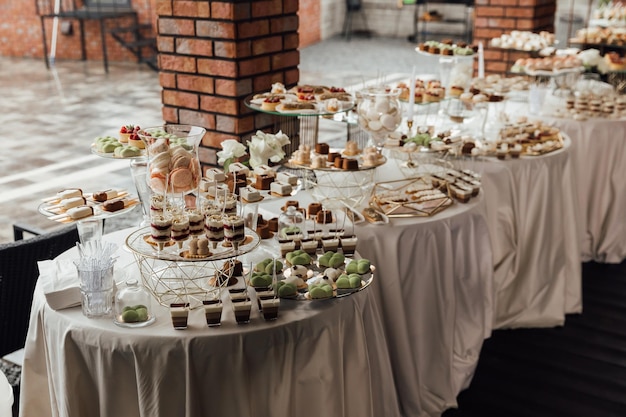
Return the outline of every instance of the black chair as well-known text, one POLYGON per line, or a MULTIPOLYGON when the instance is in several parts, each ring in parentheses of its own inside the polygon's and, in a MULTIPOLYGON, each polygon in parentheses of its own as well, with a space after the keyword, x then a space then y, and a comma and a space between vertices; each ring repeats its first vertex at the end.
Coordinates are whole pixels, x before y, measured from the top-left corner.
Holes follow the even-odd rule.
POLYGON ((367 23, 365 15, 363 11, 362 4, 361 0, 346 0, 346 14, 344 19, 343 30, 343 36, 348 40, 350 40, 352 33, 352 27, 353 17, 354 13, 360 12, 360 14, 363 20, 363 31, 369 34, 367 27, 367 23))
MULTIPOLYGON (((24 345, 29 324, 30 312, 34 290, 39 274, 37 262, 42 260, 53 259, 76 244, 79 238, 76 226, 72 225, 58 230, 26 239, 0 245, 0 357, 21 349, 24 345)), ((19 401, 19 386, 20 368, 3 360, 0 365, 14 387, 15 399, 14 412, 19 401)))
POLYGON ((75 245, 79 239, 76 226, 72 225, 52 232, 40 235, 27 239, 0 245, 0 357, 4 355, 23 347, 27 331, 34 288, 39 274, 37 262, 43 260, 52 259, 75 245))

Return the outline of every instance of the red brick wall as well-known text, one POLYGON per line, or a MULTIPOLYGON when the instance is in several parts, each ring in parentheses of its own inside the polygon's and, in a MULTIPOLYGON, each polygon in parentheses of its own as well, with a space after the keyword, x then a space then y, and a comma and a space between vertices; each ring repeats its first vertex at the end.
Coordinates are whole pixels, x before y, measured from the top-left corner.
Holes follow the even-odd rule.
POLYGON ((474 43, 482 42, 485 47, 485 73, 501 73, 507 71, 515 60, 520 57, 527 57, 527 54, 510 53, 489 47, 489 41, 493 38, 515 30, 538 32, 544 30, 554 32, 554 17, 556 9, 556 0, 475 0, 475 20, 474 43))
POLYGON ((298 14, 300 22, 299 28, 300 44, 301 48, 317 43, 321 40, 321 24, 320 20, 321 10, 320 0, 300 0, 298 14))
MULTIPOLYGON (((0 55, 5 56, 40 58, 44 56, 40 19, 36 11, 35 0, 7 1, 1 2, 0 6, 3 22, 0 26, 0 55)), ((72 22, 73 28, 73 35, 64 35, 59 32, 56 53, 57 59, 81 59, 79 23, 75 20, 63 19, 72 22)), ((100 42, 100 29, 98 24, 93 21, 85 21, 85 32, 87 59, 97 60, 102 59, 102 50, 100 42)), ((156 24, 156 16, 154 12, 154 0, 132 0, 133 7, 138 13, 140 22, 156 24)), ((109 61, 134 61, 133 55, 118 44, 111 36, 107 34, 107 50, 109 61)), ((53 19, 46 19, 47 51, 49 54, 52 36, 53 19)), ((125 24, 125 20, 119 20, 118 23, 125 24)), ((55 0, 46 0, 53 5, 55 0)), ((112 21, 111 25, 116 25, 112 21)))
POLYGON ((243 98, 255 92, 268 91, 274 82, 281 82, 288 86, 295 85, 299 78, 298 0, 264 0, 228 2, 190 2, 175 0, 157 0, 160 80, 163 91, 163 118, 168 123, 196 124, 208 129, 199 152, 203 165, 215 165, 217 161, 216 154, 223 140, 234 138, 244 143, 255 131, 272 125, 273 119, 267 115, 246 108, 243 98))

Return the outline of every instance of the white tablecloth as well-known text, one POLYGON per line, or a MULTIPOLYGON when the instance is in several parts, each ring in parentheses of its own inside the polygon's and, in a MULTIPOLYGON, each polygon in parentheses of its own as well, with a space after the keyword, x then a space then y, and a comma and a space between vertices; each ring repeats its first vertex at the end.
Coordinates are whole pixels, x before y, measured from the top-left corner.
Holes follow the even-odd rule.
MULTIPOLYGON (((225 309, 221 328, 207 328, 202 310, 195 310, 190 313, 188 329, 180 331, 172 329, 168 309, 158 306, 156 323, 143 329, 128 329, 115 326, 111 319, 86 319, 78 308, 55 311, 47 307, 40 282, 36 288, 26 346, 21 396, 21 416, 51 416, 77 417, 92 416, 276 416, 399 416, 394 381, 376 303, 372 302, 375 289, 371 288, 346 298, 316 302, 282 301, 279 320, 266 323, 254 307, 250 325, 236 325, 232 311, 225 309)), ((129 253, 122 250, 119 265, 135 266, 129 253)), ((120 243, 129 231, 105 237, 120 243)))
POLYGON ((538 157, 523 157, 518 160, 500 161, 494 158, 485 158, 484 162, 467 162, 459 164, 481 172, 490 231, 494 249, 495 287, 495 328, 520 327, 544 327, 562 325, 565 319, 565 314, 582 312, 581 275, 578 218, 576 209, 577 199, 571 159, 571 142, 567 139, 564 149, 538 157))

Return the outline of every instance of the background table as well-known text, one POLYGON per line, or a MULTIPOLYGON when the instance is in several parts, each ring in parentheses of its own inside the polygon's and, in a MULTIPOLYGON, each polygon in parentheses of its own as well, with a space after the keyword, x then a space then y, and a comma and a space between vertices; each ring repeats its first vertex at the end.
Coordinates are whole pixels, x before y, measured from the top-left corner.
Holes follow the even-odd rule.
MULTIPOLYGON (((190 311, 188 330, 174 331, 167 308, 157 307, 157 323, 142 329, 128 329, 115 326, 111 319, 86 319, 78 308, 55 311, 47 307, 40 282, 36 288, 26 346, 21 398, 21 416, 155 416, 295 416, 399 416, 394 382, 376 304, 372 302, 372 288, 342 299, 308 302, 282 300, 278 321, 265 322, 254 305, 250 325, 236 325, 231 309, 225 308, 221 328, 207 328, 202 310, 190 311)), ((130 269, 135 268, 131 255, 122 249, 118 264, 130 269)), ((105 238, 120 243, 130 231, 124 231, 105 238)), ((74 248, 65 258, 76 255, 74 248)))
POLYGON ((581 273, 576 190, 571 159, 571 142, 567 137, 563 149, 541 156, 502 161, 492 158, 485 158, 481 161, 460 161, 459 165, 472 168, 482 173, 482 182, 486 199, 487 216, 494 249, 495 289, 495 328, 517 327, 542 327, 563 325, 566 313, 582 312, 581 273))
POLYGON ((611 263, 618 263, 626 258, 626 195, 624 184, 626 174, 626 120, 590 119, 582 122, 567 118, 559 119, 554 118, 549 121, 564 131, 572 140, 571 156, 574 179, 578 194, 579 225, 581 236, 581 252, 583 261, 592 261, 611 263))

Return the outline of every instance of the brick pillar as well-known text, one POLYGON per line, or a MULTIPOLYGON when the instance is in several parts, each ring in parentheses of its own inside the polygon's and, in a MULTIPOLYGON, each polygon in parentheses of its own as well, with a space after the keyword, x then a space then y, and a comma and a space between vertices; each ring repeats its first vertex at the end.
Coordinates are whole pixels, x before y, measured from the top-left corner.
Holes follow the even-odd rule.
POLYGON ((213 166, 217 164, 216 152, 221 149, 220 144, 225 139, 238 139, 243 143, 258 130, 272 126, 273 121, 270 116, 248 109, 244 103, 244 98, 252 93, 268 91, 274 82, 281 82, 287 86, 296 85, 299 78, 298 21, 298 0, 213 1, 173 0, 157 0, 160 83, 162 87, 163 117, 166 123, 192 124, 205 127, 207 131, 200 148, 200 159, 203 166, 213 166))
POLYGON ((497 37, 504 33, 509 33, 514 30, 538 32, 543 30, 554 32, 554 22, 556 7, 556 0, 475 0, 475 20, 474 43, 483 42, 485 49, 485 73, 502 73, 509 70, 514 61, 521 57, 528 57, 528 53, 511 53, 497 49, 489 48, 489 43, 492 38, 497 37))

